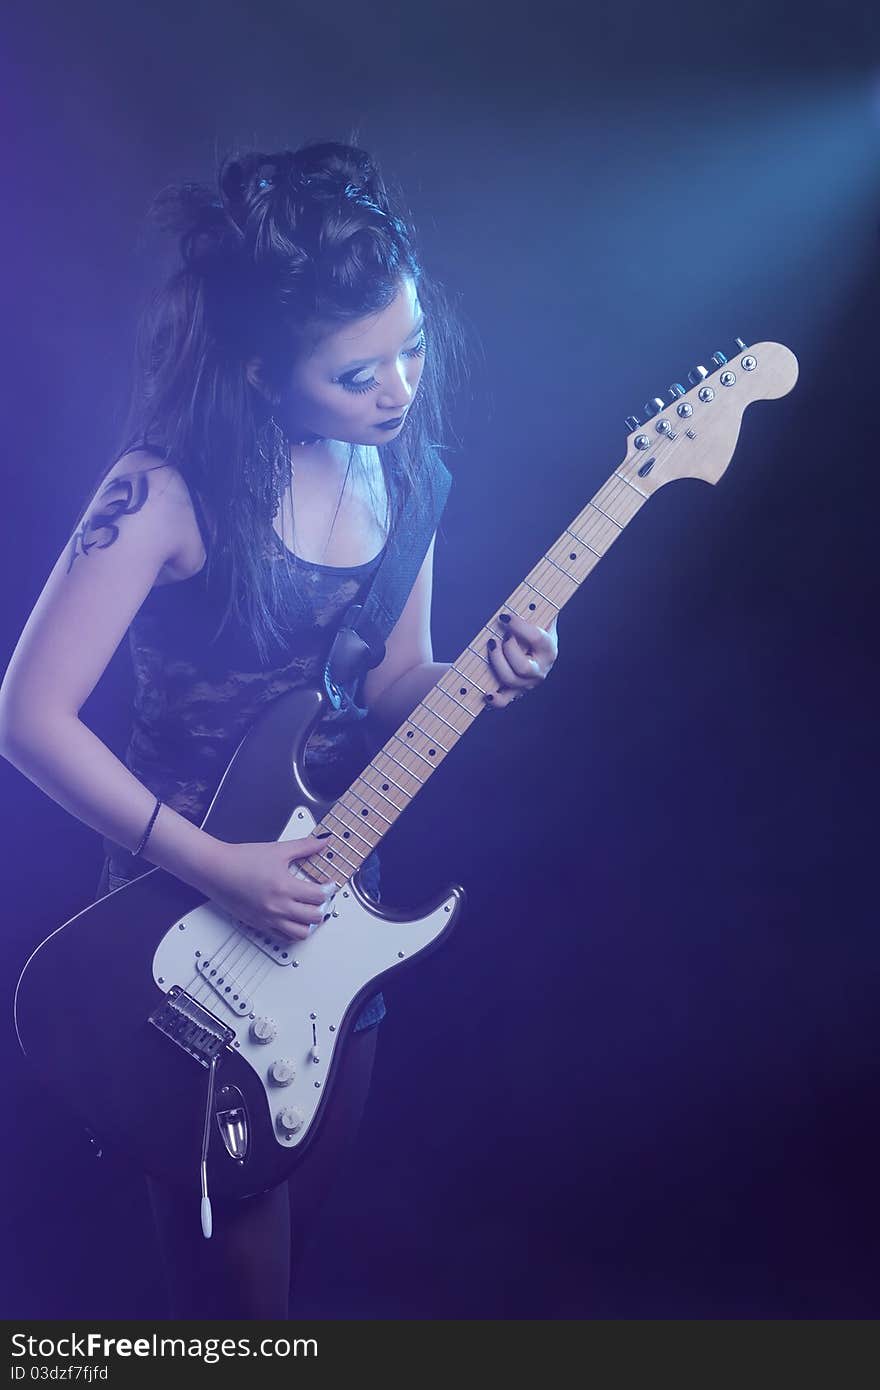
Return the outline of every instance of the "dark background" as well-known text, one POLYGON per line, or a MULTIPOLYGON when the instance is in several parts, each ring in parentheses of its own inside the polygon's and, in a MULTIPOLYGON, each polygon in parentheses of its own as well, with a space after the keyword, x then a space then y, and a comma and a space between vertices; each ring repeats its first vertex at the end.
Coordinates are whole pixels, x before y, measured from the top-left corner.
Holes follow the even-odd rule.
MULTIPOLYGON (((880 36, 875 5, 653 5, 383 4, 109 4, 86 0, 74 7, 36 3, 7 20, 2 262, 4 501, 0 550, 3 664, 113 440, 125 397, 135 308, 156 264, 138 242, 148 198, 169 179, 209 176, 215 154, 240 139, 272 146, 358 134, 409 196, 427 264, 455 295, 475 340, 472 386, 452 407, 460 443, 448 457, 456 479, 435 558, 435 656, 450 660, 624 456, 623 417, 735 338, 785 342, 801 361, 795 392, 749 410, 732 465, 717 488, 686 480, 654 497, 560 619, 560 660, 545 688, 479 724, 386 846, 386 897, 409 907, 456 880, 468 888, 469 912, 443 952, 389 987, 371 1099, 356 1147, 313 1241, 298 1312, 323 1317, 878 1317, 880 985, 875 886, 878 221, 880 217, 880 36)), ((7 1259, 6 1317, 147 1317, 162 1314, 158 1275, 140 1182, 111 1160, 96 1164, 25 1075, 11 1029, 12 988, 32 946, 89 900, 100 864, 99 841, 5 763, 0 766, 7 1040, 3 1146, 12 1257, 7 1259)), ((121 649, 85 715, 115 747, 124 735, 128 669, 121 649)))

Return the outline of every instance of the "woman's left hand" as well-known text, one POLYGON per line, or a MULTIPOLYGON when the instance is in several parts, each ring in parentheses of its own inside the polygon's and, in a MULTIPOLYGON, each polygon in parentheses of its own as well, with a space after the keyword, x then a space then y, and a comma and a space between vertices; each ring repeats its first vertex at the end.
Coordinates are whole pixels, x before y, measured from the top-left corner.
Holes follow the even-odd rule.
POLYGON ((558 652, 558 641, 555 615, 547 631, 511 613, 502 642, 496 642, 494 638, 489 640, 487 659, 501 689, 492 692, 492 699, 486 702, 493 708, 502 708, 542 683, 555 663, 558 652))

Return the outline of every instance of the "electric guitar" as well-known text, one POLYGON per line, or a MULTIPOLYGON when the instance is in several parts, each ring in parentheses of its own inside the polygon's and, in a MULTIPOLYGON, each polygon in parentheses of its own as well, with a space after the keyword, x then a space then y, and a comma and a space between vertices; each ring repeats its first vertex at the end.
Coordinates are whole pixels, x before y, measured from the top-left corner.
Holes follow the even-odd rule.
POLYGON ((653 493, 670 480, 693 476, 716 484, 733 456, 746 406, 791 392, 799 367, 790 349, 769 341, 747 348, 738 338, 736 356, 690 372, 691 390, 678 384, 646 406, 644 423, 630 415, 625 458, 340 798, 330 805, 312 795, 302 772, 304 746, 327 704, 324 691, 296 690, 272 704, 238 746, 202 824, 207 832, 229 842, 284 840, 329 831, 321 852, 299 863, 303 874, 338 885, 323 921, 306 941, 281 937, 244 926, 188 885, 159 868, 107 895, 60 927, 31 954, 17 985, 14 1015, 20 1044, 44 1080, 95 1133, 127 1150, 146 1171, 177 1185, 201 1183, 203 1230, 210 1235, 210 1193, 235 1199, 266 1190, 288 1177, 313 1141, 332 1098, 339 1053, 366 998, 393 972, 425 956, 442 942, 460 917, 465 893, 454 886, 412 918, 378 905, 359 887, 359 867, 481 713, 495 684, 485 655, 487 639, 505 634, 498 613, 511 611, 546 628, 653 493))

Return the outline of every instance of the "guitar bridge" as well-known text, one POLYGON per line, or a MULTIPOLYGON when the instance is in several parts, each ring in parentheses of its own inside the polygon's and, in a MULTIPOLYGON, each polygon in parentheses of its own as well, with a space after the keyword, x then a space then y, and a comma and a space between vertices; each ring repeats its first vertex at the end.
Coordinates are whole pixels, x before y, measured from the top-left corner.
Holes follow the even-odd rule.
POLYGON ((235 1037, 234 1030, 221 1023, 213 1014, 193 999, 180 986, 173 986, 160 1005, 149 1017, 148 1021, 207 1069, 211 1062, 235 1037))

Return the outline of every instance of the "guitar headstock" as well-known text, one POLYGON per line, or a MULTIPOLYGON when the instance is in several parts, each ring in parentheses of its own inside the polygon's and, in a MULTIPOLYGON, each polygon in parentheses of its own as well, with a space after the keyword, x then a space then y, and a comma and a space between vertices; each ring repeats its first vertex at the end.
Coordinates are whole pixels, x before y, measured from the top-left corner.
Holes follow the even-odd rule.
POLYGON ((729 360, 720 352, 713 355, 714 372, 701 365, 688 374, 689 390, 677 382, 671 387, 665 400, 657 397, 644 406, 645 423, 640 425, 637 416, 627 417, 629 431, 626 458, 616 472, 647 496, 672 479, 695 477, 714 484, 722 477, 735 451, 745 409, 755 401, 780 398, 792 390, 798 377, 798 361, 788 348, 776 342, 764 342, 748 347, 736 338, 737 353, 729 360))

